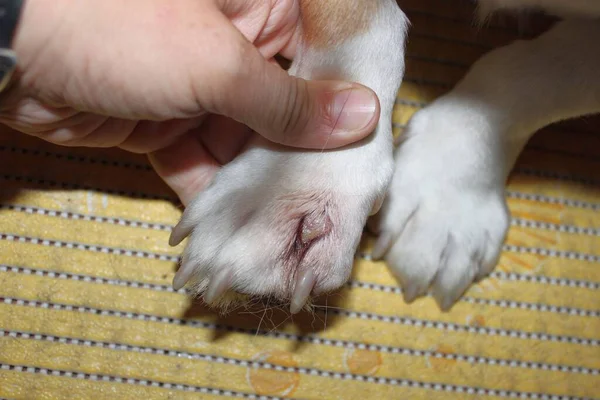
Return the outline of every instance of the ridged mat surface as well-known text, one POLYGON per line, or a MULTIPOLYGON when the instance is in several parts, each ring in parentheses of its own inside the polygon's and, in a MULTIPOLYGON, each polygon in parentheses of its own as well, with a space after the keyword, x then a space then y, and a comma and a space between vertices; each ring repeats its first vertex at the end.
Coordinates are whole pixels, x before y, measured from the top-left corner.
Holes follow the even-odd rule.
MULTIPOLYGON (((167 246, 169 230, 181 214, 172 195, 150 169, 144 158, 117 151, 58 148, 21 135, 2 133, 0 137, 0 398, 29 399, 167 399, 215 399, 230 396, 249 399, 262 395, 277 398, 320 399, 448 399, 510 398, 543 399, 600 398, 600 135, 597 121, 589 119, 547 129, 531 141, 511 178, 508 193, 513 222, 505 252, 494 275, 472 289, 449 313, 441 313, 429 298, 407 306, 386 266, 358 256, 351 283, 327 301, 330 308, 294 318, 272 311, 254 314, 241 312, 222 318, 170 288, 180 247, 167 246)), ((413 24, 410 36, 406 79, 398 98, 395 125, 397 132, 417 109, 449 89, 483 52, 514 39, 516 30, 505 24, 479 30, 472 28, 470 7, 453 8, 460 1, 408 0, 402 2, 413 24)))

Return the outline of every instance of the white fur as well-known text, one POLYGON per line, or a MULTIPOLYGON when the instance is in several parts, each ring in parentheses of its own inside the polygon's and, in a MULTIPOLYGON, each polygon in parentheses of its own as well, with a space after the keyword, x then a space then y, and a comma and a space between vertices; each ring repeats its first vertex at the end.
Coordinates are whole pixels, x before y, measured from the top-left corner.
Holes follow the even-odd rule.
MULTIPOLYGON (((376 257, 386 253, 385 258, 402 283, 408 301, 430 289, 442 308, 449 308, 473 281, 488 274, 496 264, 509 222, 504 196, 505 181, 518 155, 532 134, 539 129, 553 122, 600 111, 600 52, 598 46, 600 39, 600 22, 590 19, 569 19, 560 23, 534 40, 522 41, 494 50, 479 60, 453 90, 416 114, 410 122, 403 143, 398 147, 395 175, 379 221, 380 239, 374 252, 376 257)), ((483 9, 541 7, 560 16, 586 14, 593 17, 600 15, 600 2, 583 0, 479 0, 483 9)))
POLYGON ((327 51, 315 50, 304 44, 299 49, 289 73, 307 79, 336 78, 359 82, 374 89, 381 102, 381 121, 373 135, 360 143, 337 151, 297 151, 258 139, 240 156, 220 172, 210 187, 196 198, 185 211, 178 229, 193 229, 183 256, 182 268, 193 268, 191 279, 200 293, 226 279, 226 287, 245 294, 267 296, 289 302, 300 278, 310 268, 315 281, 312 295, 339 288, 349 277, 362 229, 370 212, 384 196, 393 173, 393 151, 391 121, 394 101, 404 72, 404 45, 407 22, 394 0, 377 0, 382 4, 367 33, 351 38, 327 51), (310 244, 304 255, 299 257, 299 227, 304 220, 305 225, 327 226, 325 234, 310 244))

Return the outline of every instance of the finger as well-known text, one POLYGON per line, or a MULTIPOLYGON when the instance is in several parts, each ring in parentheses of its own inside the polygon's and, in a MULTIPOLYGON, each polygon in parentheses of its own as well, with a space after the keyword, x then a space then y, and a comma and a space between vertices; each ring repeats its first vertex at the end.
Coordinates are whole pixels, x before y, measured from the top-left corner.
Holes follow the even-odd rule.
POLYGON ((12 106, 0 111, 3 123, 19 131, 42 139, 52 143, 65 146, 102 147, 113 147, 122 142, 131 132, 135 128, 136 122, 77 111, 66 107, 51 107, 29 97, 18 101, 12 106))
POLYGON ((266 60, 253 45, 246 40, 231 24, 223 43, 233 43, 222 51, 223 63, 229 67, 218 69, 220 77, 209 82, 206 88, 206 82, 200 82, 196 93, 212 93, 213 97, 209 102, 209 111, 230 117, 250 127, 269 140, 286 145, 305 148, 335 148, 352 143, 365 137, 373 131, 379 119, 379 102, 375 93, 371 90, 358 84, 336 81, 308 81, 290 76, 280 68, 266 60))
POLYGON ((139 121, 123 141, 117 145, 121 148, 128 151, 136 153, 150 153, 169 146, 178 140, 183 135, 200 126, 206 116, 201 116, 196 118, 184 119, 174 119, 160 122, 154 121, 139 121))
MULTIPOLYGON (((190 119, 174 119, 162 122, 152 121, 139 121, 127 119, 113 118, 95 114, 77 111, 70 108, 57 108, 45 105, 35 100, 25 99, 18 104, 19 117, 6 118, 5 123, 18 130, 62 146, 101 147, 120 147, 126 150, 137 153, 148 153, 168 146, 186 132, 200 125, 204 117, 202 116, 190 119)), ((11 116, 8 112, 3 114, 11 116)))
POLYGON ((150 161, 155 170, 159 175, 175 192, 183 204, 186 205, 200 192, 209 185, 215 175, 221 166, 207 150, 203 144, 194 136, 194 132, 190 132, 182 137, 169 147, 153 152, 148 155, 150 161))
POLYGON ((291 59, 295 53, 301 27, 299 2, 295 0, 279 0, 268 2, 262 2, 242 0, 217 0, 219 9, 244 36, 249 41, 254 45, 265 58, 272 58, 276 53, 291 59))
POLYGON ((217 115, 211 115, 203 122, 202 129, 197 132, 197 136, 217 162, 223 165, 233 160, 240 152, 252 133, 251 129, 240 123, 229 118, 217 115))

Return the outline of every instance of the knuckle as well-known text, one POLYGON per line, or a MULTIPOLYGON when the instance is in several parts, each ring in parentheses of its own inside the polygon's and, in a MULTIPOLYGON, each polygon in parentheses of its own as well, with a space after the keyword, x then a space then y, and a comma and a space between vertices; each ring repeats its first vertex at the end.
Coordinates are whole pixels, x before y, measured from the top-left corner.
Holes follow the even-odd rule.
POLYGON ((301 79, 294 79, 293 83, 287 86, 290 87, 284 95, 283 111, 277 114, 278 121, 276 121, 276 126, 281 126, 281 139, 283 143, 288 144, 296 143, 309 126, 309 117, 311 114, 311 109, 310 94, 307 82, 301 79))
POLYGON ((197 75, 201 75, 194 82, 196 89, 197 96, 201 101, 203 108, 212 113, 226 115, 231 111, 227 109, 233 102, 228 100, 233 96, 243 95, 239 91, 248 75, 244 61, 247 57, 247 50, 245 46, 241 46, 233 41, 219 52, 214 62, 206 64, 212 67, 208 70, 198 71, 197 75))

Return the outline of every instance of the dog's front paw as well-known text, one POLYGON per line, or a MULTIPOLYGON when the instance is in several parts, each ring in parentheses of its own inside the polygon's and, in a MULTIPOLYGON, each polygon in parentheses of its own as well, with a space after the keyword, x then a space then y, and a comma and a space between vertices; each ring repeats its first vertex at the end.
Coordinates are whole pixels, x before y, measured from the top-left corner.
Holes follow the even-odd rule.
POLYGON ((430 290, 441 308, 448 310, 473 282, 489 274, 496 265, 509 223, 509 217, 504 197, 503 165, 495 165, 482 132, 469 132, 468 124, 460 123, 442 111, 425 110, 415 115, 405 135, 405 140, 397 150, 396 168, 388 196, 374 228, 380 235, 373 251, 373 257, 377 259, 383 256, 400 281, 406 301, 410 301, 430 290))
POLYGON ((174 288, 180 288, 187 284, 208 303, 225 307, 232 303, 245 302, 256 297, 267 297, 271 305, 290 304, 291 313, 299 312, 311 297, 339 288, 347 281, 365 221, 377 198, 383 196, 392 171, 392 162, 390 154, 386 179, 373 179, 366 170, 342 164, 345 153, 282 153, 258 147, 247 152, 234 162, 223 168, 211 186, 197 197, 186 209, 180 222, 172 233, 171 244, 175 244, 190 235, 182 260, 181 266, 174 279, 174 288))

